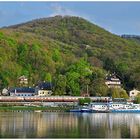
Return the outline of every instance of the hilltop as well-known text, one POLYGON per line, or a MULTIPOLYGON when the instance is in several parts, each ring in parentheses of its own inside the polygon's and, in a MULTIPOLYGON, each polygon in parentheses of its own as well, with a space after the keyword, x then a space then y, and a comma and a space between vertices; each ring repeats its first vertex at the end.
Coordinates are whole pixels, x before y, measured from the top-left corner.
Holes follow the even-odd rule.
POLYGON ((54 16, 56 17, 45 18, 33 20, 25 23, 20 24, 7 27, 0 29, 0 43, 1 47, 0 64, 1 65, 0 69, 1 73, 0 75, 2 83, 1 87, 8 85, 12 86, 17 84, 17 77, 23 74, 29 76, 31 86, 35 81, 40 80, 49 79, 53 81, 58 94, 64 93, 66 94, 72 92, 78 93, 85 90, 85 83, 91 85, 91 88, 94 87, 93 83, 99 83, 99 86, 94 89, 90 89, 92 93, 99 91, 99 87, 101 87, 101 93, 103 89, 105 92, 107 89, 104 84, 105 73, 109 72, 116 72, 123 79, 124 89, 140 88, 140 81, 139 77, 140 71, 140 44, 136 41, 123 38, 119 36, 115 35, 96 25, 80 17, 63 16, 54 16), (88 72, 85 72, 85 68, 93 72, 93 74, 89 74, 88 72))

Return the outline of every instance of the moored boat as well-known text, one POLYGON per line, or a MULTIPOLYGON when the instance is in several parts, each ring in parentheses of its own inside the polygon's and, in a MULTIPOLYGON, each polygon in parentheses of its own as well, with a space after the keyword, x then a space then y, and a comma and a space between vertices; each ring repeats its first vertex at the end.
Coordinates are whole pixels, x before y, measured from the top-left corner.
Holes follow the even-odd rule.
POLYGON ((104 103, 98 102, 91 103, 87 106, 83 106, 76 109, 70 110, 70 112, 83 112, 98 113, 140 113, 140 104, 133 104, 132 102, 128 102, 124 100, 121 99, 123 98, 118 99, 122 101, 121 102, 119 101, 112 101, 104 103))
POLYGON ((93 111, 87 106, 81 106, 70 110, 68 111, 70 112, 79 112, 84 113, 85 112, 89 113, 93 111))
POLYGON ((109 109, 107 103, 91 103, 90 106, 91 112, 94 113, 109 113, 109 109))
POLYGON ((120 113, 118 112, 122 113, 120 112, 125 113, 140 113, 140 105, 139 104, 127 103, 110 103, 109 106, 109 111, 112 113, 120 113))

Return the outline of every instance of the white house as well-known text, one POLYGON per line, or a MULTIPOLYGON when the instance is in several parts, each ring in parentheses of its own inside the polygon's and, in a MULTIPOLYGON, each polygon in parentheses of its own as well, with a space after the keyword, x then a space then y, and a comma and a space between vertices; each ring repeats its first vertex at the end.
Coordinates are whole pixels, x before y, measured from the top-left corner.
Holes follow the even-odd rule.
POLYGON ((5 87, 2 91, 2 95, 7 96, 8 94, 8 89, 6 88, 5 87))
POLYGON ((52 93, 52 84, 50 83, 44 82, 42 82, 38 84, 36 88, 37 90, 38 96, 42 97, 45 96, 50 96, 52 93))
POLYGON ((132 98, 136 97, 139 93, 140 95, 140 91, 139 91, 135 89, 134 89, 129 92, 129 96, 132 98))
POLYGON ((109 87, 107 88, 121 88, 121 80, 114 74, 109 74, 111 75, 107 75, 106 78, 105 84, 109 87))
POLYGON ((35 94, 35 88, 25 87, 21 87, 23 88, 12 88, 9 90, 10 96, 23 96, 21 97, 34 96, 35 94))

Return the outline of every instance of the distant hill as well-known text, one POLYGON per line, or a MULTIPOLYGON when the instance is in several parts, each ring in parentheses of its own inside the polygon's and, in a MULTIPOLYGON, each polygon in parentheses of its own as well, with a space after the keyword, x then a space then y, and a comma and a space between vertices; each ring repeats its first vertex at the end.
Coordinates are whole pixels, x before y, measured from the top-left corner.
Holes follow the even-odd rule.
POLYGON ((129 40, 136 41, 138 43, 140 43, 140 35, 127 35, 123 34, 125 35, 121 35, 121 37, 129 40))
POLYGON ((0 66, 1 73, 0 78, 5 82, 2 86, 7 85, 11 83, 11 85, 16 85, 16 78, 21 75, 24 74, 28 76, 32 84, 37 80, 49 79, 51 76, 53 80, 59 75, 66 75, 71 70, 70 66, 76 63, 82 58, 88 62, 92 69, 96 68, 107 73, 108 71, 115 72, 122 77, 125 89, 140 88, 140 81, 139 77, 140 71, 140 45, 138 41, 135 41, 122 36, 122 37, 115 35, 100 27, 80 17, 64 16, 54 16, 56 17, 43 18, 34 20, 24 23, 3 28, 0 29, 1 34, 0 35, 1 54, 0 56, 1 68, 0 66), (10 71, 7 73, 5 69, 10 71), (10 74, 12 70, 12 75, 10 74))

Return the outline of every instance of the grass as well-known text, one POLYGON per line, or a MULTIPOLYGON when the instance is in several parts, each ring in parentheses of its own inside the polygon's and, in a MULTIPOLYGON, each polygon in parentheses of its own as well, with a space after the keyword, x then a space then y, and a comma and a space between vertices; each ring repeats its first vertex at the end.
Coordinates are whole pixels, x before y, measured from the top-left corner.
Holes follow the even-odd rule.
POLYGON ((16 110, 14 111, 18 110, 16 111, 20 110, 24 110, 33 111, 37 110, 48 111, 67 111, 72 108, 68 107, 48 107, 38 106, 40 107, 32 106, 0 106, 0 111, 12 111, 16 110))

